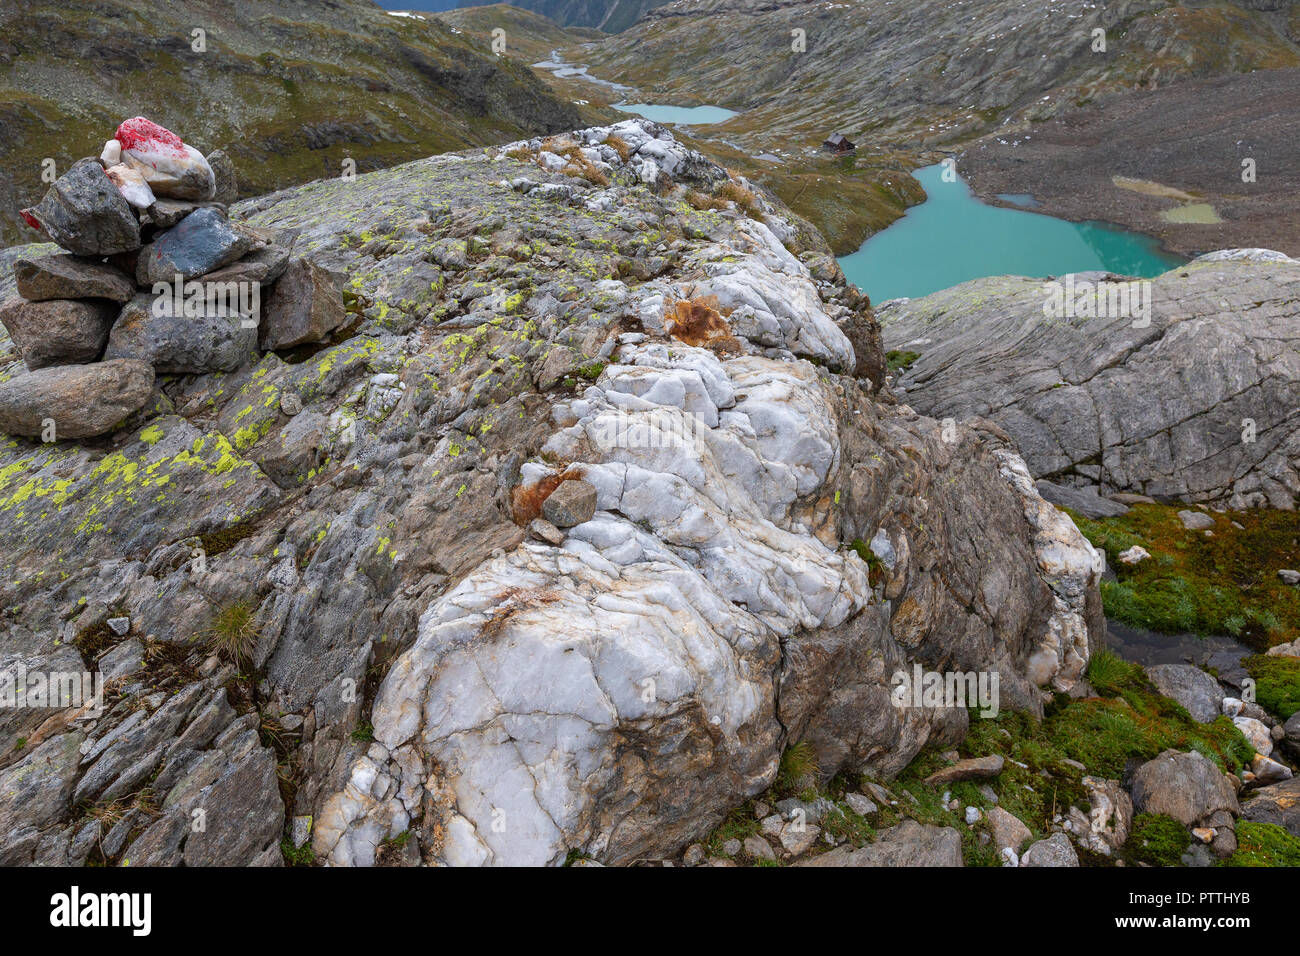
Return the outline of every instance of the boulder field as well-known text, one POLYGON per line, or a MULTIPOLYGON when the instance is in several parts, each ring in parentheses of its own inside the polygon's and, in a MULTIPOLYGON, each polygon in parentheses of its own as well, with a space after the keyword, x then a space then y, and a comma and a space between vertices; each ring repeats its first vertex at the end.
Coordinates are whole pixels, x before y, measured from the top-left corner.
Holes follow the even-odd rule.
MULTIPOLYGON (((0 861, 279 864, 283 850, 333 864, 370 864, 394 845, 410 863, 558 865, 574 854, 612 864, 679 853, 773 781, 791 745, 810 751, 823 778, 844 770, 892 778, 924 747, 957 743, 968 727, 964 708, 895 707, 891 675, 913 667, 999 673, 1002 707, 1040 714, 1049 696, 1078 686, 1101 624, 1097 554, 1064 515, 1039 497, 1023 460, 992 426, 944 427, 888 398, 875 320, 814 231, 648 121, 637 120, 300 187, 242 203, 212 224, 240 235, 294 236, 294 256, 275 289, 291 289, 283 340, 248 342, 237 363, 176 358, 206 348, 202 319, 191 336, 153 334, 127 300, 100 362, 24 371, 13 351, 0 375, 12 391, 30 374, 114 375, 149 398, 93 439, 11 436, 0 449, 0 666, 50 672, 96 670, 107 678, 103 710, 0 711, 0 861), (315 323, 331 294, 309 272, 341 276, 348 323, 327 332, 315 323), (138 341, 152 384, 118 372, 114 341, 138 341), (206 835, 188 826, 197 807, 207 809, 206 835)), ((64 293, 68 264, 7 269, 50 248, 6 249, 0 292, 64 293)), ((131 278, 87 265, 78 287, 121 305, 131 278)))

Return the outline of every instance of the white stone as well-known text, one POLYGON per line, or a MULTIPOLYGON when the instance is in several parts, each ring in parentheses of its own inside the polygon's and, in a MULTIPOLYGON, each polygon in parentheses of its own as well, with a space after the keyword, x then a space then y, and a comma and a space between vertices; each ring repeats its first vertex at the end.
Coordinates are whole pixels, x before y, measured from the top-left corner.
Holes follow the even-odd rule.
POLYGON ((1139 545, 1135 545, 1117 555, 1118 560, 1123 563, 1129 565, 1135 565, 1151 557, 1150 553, 1145 549, 1139 545))

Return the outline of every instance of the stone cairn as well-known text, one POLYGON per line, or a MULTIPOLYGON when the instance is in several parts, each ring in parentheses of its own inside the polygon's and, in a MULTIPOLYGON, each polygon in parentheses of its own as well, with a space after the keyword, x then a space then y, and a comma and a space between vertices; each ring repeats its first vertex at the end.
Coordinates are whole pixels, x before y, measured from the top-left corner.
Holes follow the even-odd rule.
POLYGON ((14 264, 17 295, 0 304, 0 319, 29 370, 0 384, 0 432, 53 441, 108 433, 151 401, 155 375, 233 371, 258 357, 258 350, 286 349, 325 340, 346 321, 340 276, 292 253, 295 236, 288 230, 260 228, 229 220, 225 206, 238 196, 234 165, 220 149, 207 157, 170 131, 140 116, 122 123, 99 157, 80 160, 55 182, 39 204, 20 213, 30 226, 45 233, 66 252, 17 259, 14 264))

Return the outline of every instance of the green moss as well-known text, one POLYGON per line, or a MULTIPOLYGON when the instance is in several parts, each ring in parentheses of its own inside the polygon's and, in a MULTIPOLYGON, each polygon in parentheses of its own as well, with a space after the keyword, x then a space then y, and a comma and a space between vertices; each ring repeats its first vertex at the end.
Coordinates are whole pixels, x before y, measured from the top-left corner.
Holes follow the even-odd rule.
POLYGON ((373 726, 368 722, 362 722, 354 730, 351 735, 352 740, 359 743, 367 743, 375 741, 373 726))
POLYGON ((1300 867, 1300 840, 1279 825, 1239 820, 1236 826, 1238 849, 1221 865, 1231 867, 1300 867))
POLYGON ((909 369, 921 356, 919 352, 898 350, 891 350, 886 353, 888 371, 895 372, 909 369))
POLYGON ((1127 853, 1136 860, 1160 867, 1172 867, 1181 865, 1181 857, 1187 849, 1191 838, 1187 829, 1178 821, 1166 815, 1141 813, 1136 816, 1126 845, 1127 853))
POLYGON ((151 425, 142 430, 139 434, 139 440, 149 445, 156 444, 164 435, 163 429, 156 425, 151 425))
POLYGON ((234 547, 238 542, 255 534, 257 530, 257 525, 249 520, 210 532, 203 533, 199 535, 200 544, 206 556, 212 556, 224 553, 234 547))
POLYGON ((1285 721, 1300 710, 1300 660, 1287 657, 1260 655, 1254 655, 1244 659, 1243 663, 1251 677, 1256 681, 1256 701, 1278 719, 1285 721))
POLYGON ((301 847, 294 847, 291 841, 286 838, 281 841, 280 847, 285 864, 291 867, 301 867, 314 866, 316 862, 315 856, 312 850, 310 840, 301 847))
POLYGON ((1093 521, 1069 511, 1078 528, 1095 546, 1104 550, 1118 580, 1102 582, 1101 591, 1107 615, 1130 625, 1168 633, 1188 632, 1205 635, 1232 635, 1260 649, 1300 637, 1300 590, 1280 582, 1276 570, 1300 564, 1300 512, 1260 510, 1214 515, 1213 535, 1186 529, 1176 513, 1186 506, 1138 505, 1124 516, 1093 521), (1143 546, 1153 557, 1131 566, 1119 562, 1119 554, 1135 545, 1143 546))

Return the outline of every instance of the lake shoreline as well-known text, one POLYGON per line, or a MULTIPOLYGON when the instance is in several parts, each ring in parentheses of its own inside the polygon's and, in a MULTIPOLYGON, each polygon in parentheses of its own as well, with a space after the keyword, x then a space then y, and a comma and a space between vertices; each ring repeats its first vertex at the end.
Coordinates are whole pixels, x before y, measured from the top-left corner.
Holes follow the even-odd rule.
POLYGON ((1191 257, 1203 252, 1236 247, 1269 248, 1295 257, 1300 255, 1300 157, 1292 145, 1300 136, 1300 122, 1293 105, 1300 100, 1300 69, 1286 69, 1201 81, 1190 81, 1106 101, 1103 109, 1091 105, 1039 124, 996 132, 969 145, 958 157, 958 167, 980 199, 994 205, 998 194, 1030 192, 1048 215, 1075 222, 1097 218, 1158 239, 1165 250, 1191 257), (1178 214, 1199 205, 1213 210, 1217 222, 1181 222, 1178 214), (1258 158, 1255 182, 1242 182, 1243 161, 1258 158))

